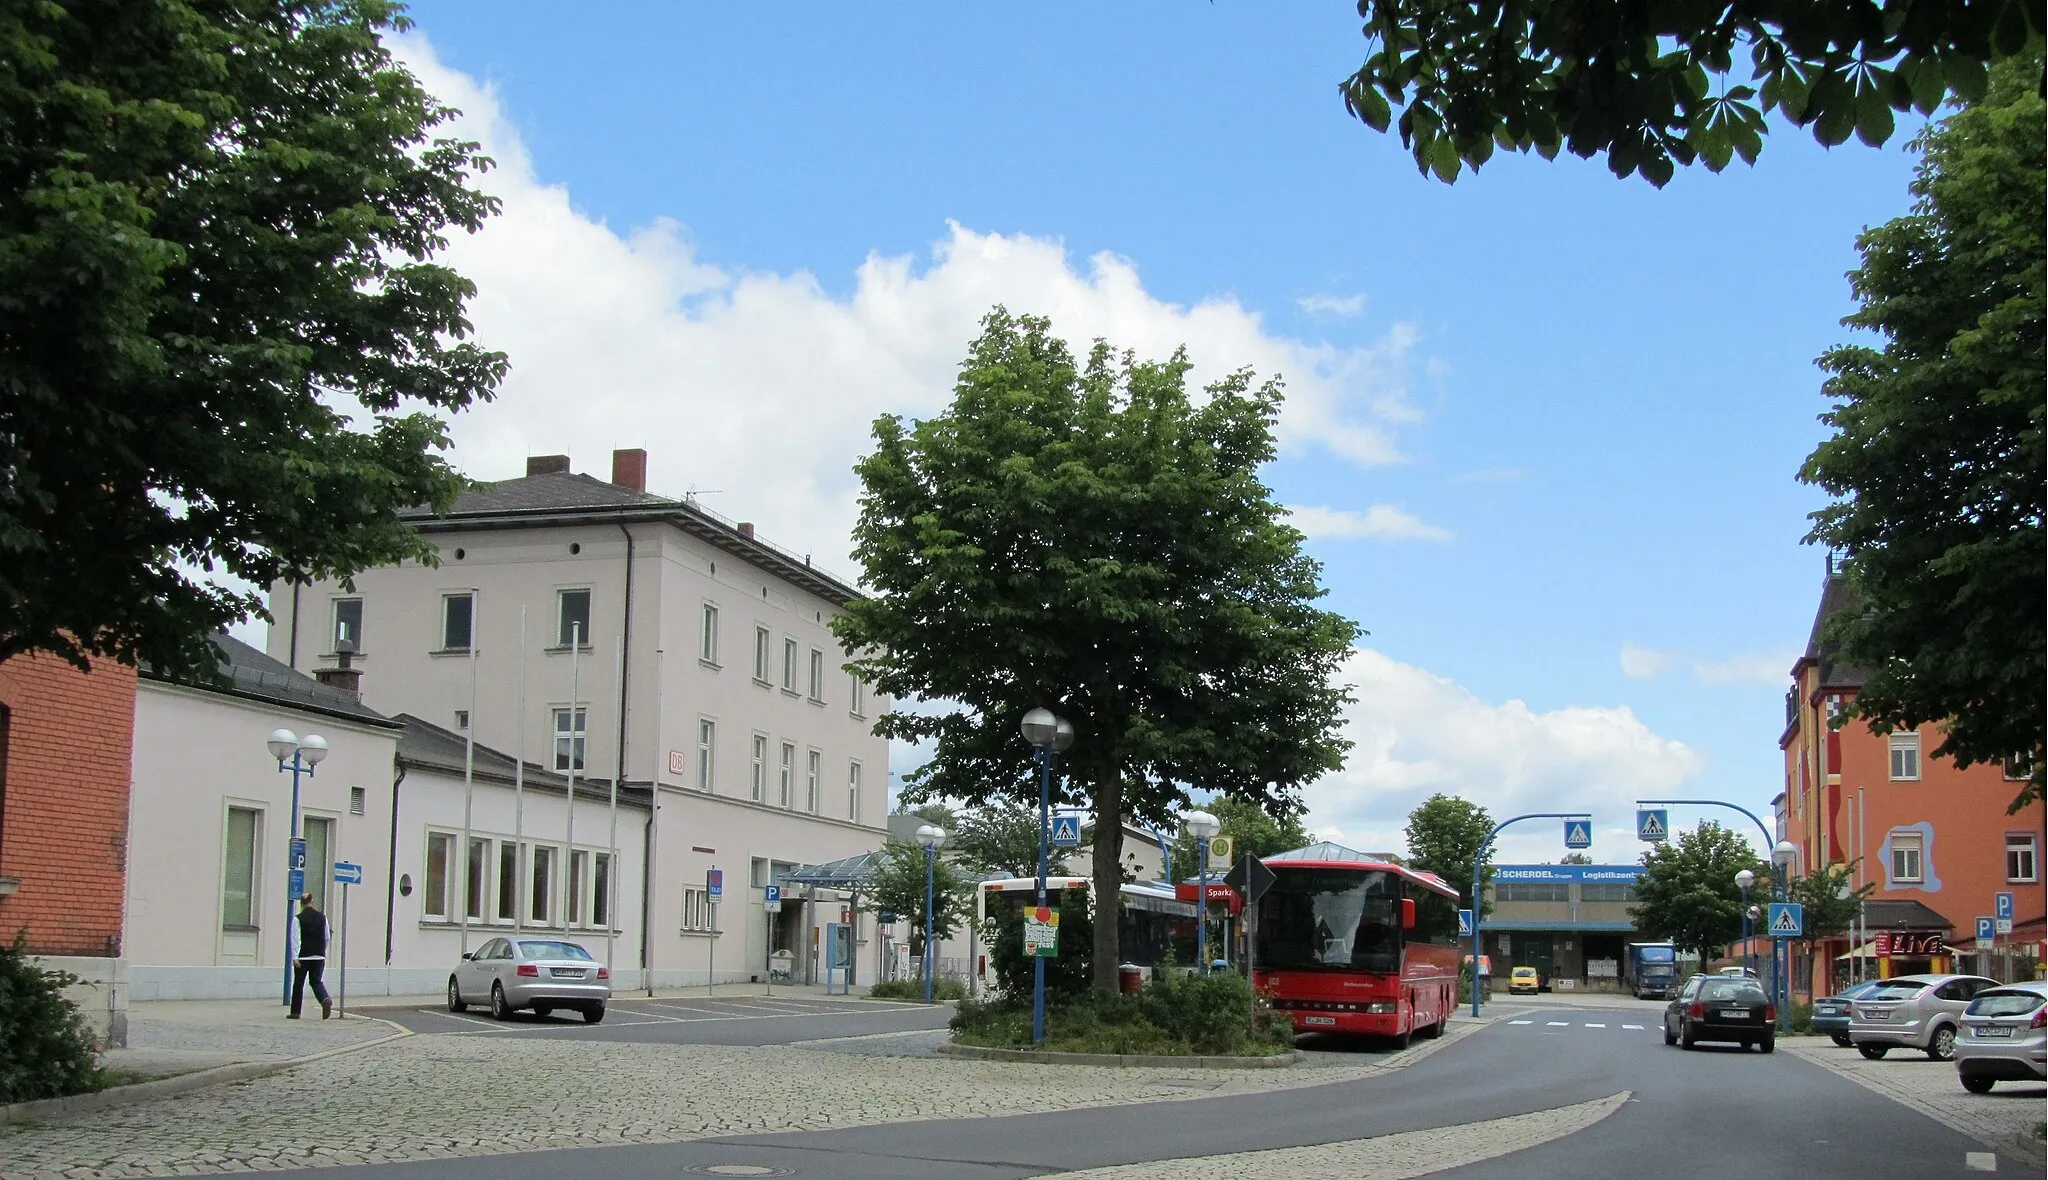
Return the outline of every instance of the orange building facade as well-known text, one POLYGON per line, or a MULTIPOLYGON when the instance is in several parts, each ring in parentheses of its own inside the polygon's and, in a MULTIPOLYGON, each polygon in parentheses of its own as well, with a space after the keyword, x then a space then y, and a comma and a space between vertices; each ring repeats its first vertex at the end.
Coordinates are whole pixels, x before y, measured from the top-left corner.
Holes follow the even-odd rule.
POLYGON ((1830 573, 1807 649, 1793 668, 1781 741, 1786 785, 1778 810, 1782 834, 1801 849, 1797 872, 1835 863, 1853 865, 1853 882, 1872 885, 1862 930, 1814 944, 1798 955, 1791 972, 1793 986, 1810 996, 1831 994, 1855 979, 1958 970, 2009 979, 2038 977, 2044 958, 2044 808, 2037 802, 2012 815, 2007 810, 2022 786, 2015 767, 1978 764, 1963 770, 1932 753, 1943 741, 1939 726, 1924 726, 1916 733, 1873 734, 1865 721, 1840 717, 1867 679, 1867 672, 1830 658, 1820 638, 1825 620, 1861 605, 1843 578, 1830 573), (1978 917, 1993 917, 1998 893, 2013 895, 2012 929, 1981 948, 1976 938, 1978 917))

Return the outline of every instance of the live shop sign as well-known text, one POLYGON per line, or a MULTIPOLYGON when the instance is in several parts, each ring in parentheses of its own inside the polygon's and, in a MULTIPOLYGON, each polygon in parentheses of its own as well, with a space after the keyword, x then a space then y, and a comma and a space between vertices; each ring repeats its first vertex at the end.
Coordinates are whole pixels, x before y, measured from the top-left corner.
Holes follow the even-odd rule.
POLYGON ((1878 932, 1874 936, 1874 954, 1879 957, 1910 957, 1931 956, 1943 953, 1944 937, 1938 933, 1878 932))

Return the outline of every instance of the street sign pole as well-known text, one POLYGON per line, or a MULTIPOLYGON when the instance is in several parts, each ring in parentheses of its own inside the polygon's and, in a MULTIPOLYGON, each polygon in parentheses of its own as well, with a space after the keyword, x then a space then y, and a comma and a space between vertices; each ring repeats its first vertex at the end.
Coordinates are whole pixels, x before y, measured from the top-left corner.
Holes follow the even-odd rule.
POLYGON ((340 961, 340 970, 338 985, 337 1016, 346 1020, 346 990, 349 934, 349 901, 352 890, 349 883, 342 882, 341 928, 339 941, 340 961))

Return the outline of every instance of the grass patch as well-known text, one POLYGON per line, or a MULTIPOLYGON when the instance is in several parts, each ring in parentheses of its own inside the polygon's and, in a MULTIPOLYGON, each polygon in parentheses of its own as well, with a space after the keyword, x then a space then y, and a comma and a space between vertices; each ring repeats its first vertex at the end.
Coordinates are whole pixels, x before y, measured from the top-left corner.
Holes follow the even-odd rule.
MULTIPOLYGON (((1131 994, 1069 996, 1048 1009, 1044 1049, 1059 1052, 1124 1055, 1265 1057, 1293 1048, 1291 1021, 1255 1005, 1250 987, 1241 977, 1227 973, 1205 977, 1170 977, 1131 994)), ((961 1003, 950 1023, 955 1043, 1005 1049, 1033 1049, 1029 998, 961 1003)))
MULTIPOLYGON (((866 995, 869 999, 924 1002, 923 980, 896 980, 881 982, 870 986, 866 995)), ((938 1002, 964 1000, 967 996, 967 987, 963 981, 951 978, 938 978, 933 982, 933 1001, 938 1002)))

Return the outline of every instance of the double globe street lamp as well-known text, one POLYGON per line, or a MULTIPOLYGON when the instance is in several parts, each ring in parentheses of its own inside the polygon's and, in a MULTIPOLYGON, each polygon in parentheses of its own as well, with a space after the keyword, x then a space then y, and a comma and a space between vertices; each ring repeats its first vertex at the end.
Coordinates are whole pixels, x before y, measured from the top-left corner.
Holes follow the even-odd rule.
POLYGON ((1752 932, 1753 911, 1748 901, 1749 892, 1755 881, 1755 873, 1746 868, 1736 872, 1734 879, 1740 893, 1742 912, 1742 930, 1744 967, 1747 974, 1755 977, 1752 932))
POLYGON ((313 777, 317 766, 329 753, 328 741, 316 734, 297 735, 287 728, 272 731, 266 741, 267 750, 276 759, 280 773, 288 771, 292 774, 292 791, 288 834, 287 877, 297 874, 298 884, 287 890, 287 909, 285 917, 284 1004, 290 1004, 295 929, 292 908, 305 891, 304 868, 300 855, 300 779, 302 774, 307 778, 313 777))
POLYGON ((1206 932, 1208 916, 1207 873, 1209 854, 1209 841, 1220 832, 1220 821, 1212 814, 1198 809, 1186 814, 1183 819, 1184 828, 1198 843, 1198 865, 1197 960, 1201 974, 1208 975, 1210 967, 1206 946, 1206 932))
MULTIPOLYGON (((1026 712, 1020 726, 1023 737, 1034 749, 1040 769, 1039 861, 1036 885, 1036 906, 1043 910, 1047 904, 1047 879, 1049 872, 1049 817, 1051 772, 1058 753, 1070 747, 1075 735, 1073 725, 1040 706, 1026 712)), ((1033 955, 1033 1043, 1042 1044, 1044 1037, 1045 1014, 1044 955, 1033 955)))
POLYGON ((926 874, 926 891, 924 921, 923 961, 924 1003, 929 1004, 933 1001, 934 927, 934 881, 936 852, 946 837, 946 831, 934 825, 924 824, 914 832, 914 839, 924 850, 926 874))

